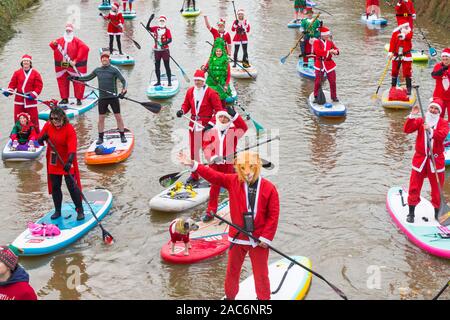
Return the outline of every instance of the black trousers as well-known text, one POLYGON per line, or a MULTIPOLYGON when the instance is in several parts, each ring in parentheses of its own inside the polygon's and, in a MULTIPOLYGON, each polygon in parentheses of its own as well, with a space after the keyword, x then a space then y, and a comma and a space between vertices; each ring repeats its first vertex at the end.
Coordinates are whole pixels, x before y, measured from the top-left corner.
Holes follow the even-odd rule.
MULTIPOLYGON (((243 50, 243 57, 242 61, 248 63, 248 54, 247 50, 248 44, 242 44, 243 50)), ((239 51, 240 43, 236 44, 235 43, 234 57, 234 61, 237 62, 238 62, 237 56, 239 51)))
POLYGON ((189 8, 191 4, 192 1, 193 4, 193 8, 195 11, 195 0, 187 0, 187 8, 189 8))
MULTIPOLYGON (((113 53, 113 49, 114 35, 109 35, 109 49, 111 54, 113 53)), ((122 54, 121 39, 121 35, 116 35, 116 39, 118 48, 120 54, 122 54)))
MULTIPOLYGON (((61 212, 61 209, 63 197, 61 189, 62 183, 62 179, 63 175, 49 174, 50 180, 52 187, 52 196, 56 212, 61 212)), ((69 191, 71 198, 75 205, 75 207, 83 212, 82 202, 82 198, 79 189, 75 185, 74 181, 76 177, 72 176, 74 179, 72 179, 67 175, 64 176, 66 184, 69 191)))
POLYGON ((155 71, 157 78, 158 83, 160 82, 161 74, 161 60, 163 60, 166 72, 167 77, 169 82, 171 82, 171 77, 170 58, 170 54, 169 50, 165 50, 161 51, 154 51, 155 57, 155 71))

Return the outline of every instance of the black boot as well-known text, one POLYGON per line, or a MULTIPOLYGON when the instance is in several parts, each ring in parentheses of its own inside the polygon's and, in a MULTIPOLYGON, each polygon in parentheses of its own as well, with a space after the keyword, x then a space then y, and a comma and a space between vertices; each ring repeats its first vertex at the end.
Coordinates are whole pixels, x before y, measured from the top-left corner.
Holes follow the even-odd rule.
POLYGON ((126 137, 125 136, 124 132, 120 132, 121 143, 126 143, 127 141, 126 137))
POLYGON ((51 216, 51 220, 54 220, 59 218, 60 216, 61 218, 61 212, 59 211, 55 211, 55 213, 51 216))
POLYGON ((96 142, 97 145, 99 145, 103 144, 104 133, 99 133, 99 137, 97 141, 96 142))
POLYGON ((64 104, 68 104, 68 99, 62 99, 59 103, 60 105, 64 104))
POLYGON ((392 77, 391 84, 392 88, 395 88, 397 85, 397 77, 392 77))
POLYGON ((434 208, 435 214, 435 218, 438 222, 438 218, 439 208, 434 208))
POLYGON ((84 220, 85 218, 84 211, 83 207, 79 207, 81 208, 76 208, 77 216, 77 221, 84 220))
POLYGON ((410 96, 412 92, 412 79, 407 77, 406 79, 407 95, 410 96))
POLYGON ((410 223, 414 223, 415 213, 415 207, 417 206, 413 205, 409 205, 409 214, 407 216, 407 222, 410 223))
POLYGON ((81 99, 77 99, 77 105, 82 105, 82 103, 81 99))
POLYGON ((313 102, 313 103, 317 104, 318 102, 317 98, 318 99, 317 95, 316 97, 315 95, 313 102))

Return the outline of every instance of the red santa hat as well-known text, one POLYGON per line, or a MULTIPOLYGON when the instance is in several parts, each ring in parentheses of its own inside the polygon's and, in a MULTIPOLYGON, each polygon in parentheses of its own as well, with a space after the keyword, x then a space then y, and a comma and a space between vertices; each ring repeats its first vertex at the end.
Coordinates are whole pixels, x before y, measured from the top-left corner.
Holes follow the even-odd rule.
POLYGON ((194 74, 194 80, 199 80, 206 81, 205 74, 206 73, 202 70, 196 70, 194 74))
POLYGON ((164 20, 166 22, 167 21, 167 17, 164 15, 160 15, 159 19, 157 20, 161 21, 159 20, 164 20))
POLYGON ((216 113, 216 122, 219 122, 219 118, 220 116, 224 116, 228 118, 231 122, 232 118, 231 116, 227 111, 221 110, 216 113))
POLYGON ((409 31, 411 31, 409 23, 408 22, 403 24, 402 24, 395 28, 392 33, 394 33, 398 31, 399 31, 404 28, 409 29, 409 31))
POLYGON ((102 57, 106 57, 110 58, 110 53, 107 51, 103 51, 101 54, 100 59, 104 58, 102 57))
POLYGON ((306 7, 304 10, 304 14, 309 14, 312 13, 310 14, 314 13, 313 10, 313 8, 311 7, 306 7))
POLYGON ((221 17, 217 23, 217 25, 225 25, 225 20, 222 18, 221 17))
POLYGON ((439 108, 439 113, 443 112, 442 111, 443 101, 441 98, 435 97, 434 97, 428 107, 432 107, 432 106, 437 108, 438 110, 439 108))
POLYGON ((22 112, 17 115, 17 119, 20 119, 21 116, 23 116, 27 118, 29 122, 31 119, 31 118, 29 114, 25 112, 22 112))
POLYGON ((323 26, 319 28, 319 29, 321 36, 326 36, 331 34, 330 29, 327 27, 323 26))
POLYGON ((27 54, 26 54, 22 56, 21 61, 22 62, 26 60, 27 60, 31 62, 32 62, 32 56, 27 54))
POLYGON ((68 31, 73 31, 74 29, 74 28, 73 24, 69 23, 67 23, 66 26, 65 30, 68 31))
POLYGON ((446 48, 442 51, 441 56, 442 57, 450 57, 450 48, 446 48))
POLYGON ((238 10, 237 12, 238 16, 240 14, 245 14, 244 8, 243 10, 242 8, 238 10))
POLYGON ((119 10, 120 6, 119 3, 115 2, 114 2, 112 6, 113 11, 115 11, 119 10))

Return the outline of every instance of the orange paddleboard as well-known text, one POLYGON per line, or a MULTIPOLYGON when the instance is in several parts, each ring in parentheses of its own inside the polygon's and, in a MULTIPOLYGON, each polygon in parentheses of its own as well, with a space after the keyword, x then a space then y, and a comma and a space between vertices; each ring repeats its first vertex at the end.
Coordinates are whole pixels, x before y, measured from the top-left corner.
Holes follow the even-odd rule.
POLYGON ((116 129, 112 129, 104 132, 104 141, 102 145, 106 148, 110 149, 114 147, 115 149, 112 153, 108 154, 96 155, 95 150, 99 145, 94 141, 86 152, 85 155, 85 163, 88 165, 98 165, 113 164, 121 162, 126 160, 131 154, 133 150, 134 146, 134 135, 129 129, 125 129, 125 136, 127 140, 127 143, 122 143, 120 137, 119 131, 116 129))

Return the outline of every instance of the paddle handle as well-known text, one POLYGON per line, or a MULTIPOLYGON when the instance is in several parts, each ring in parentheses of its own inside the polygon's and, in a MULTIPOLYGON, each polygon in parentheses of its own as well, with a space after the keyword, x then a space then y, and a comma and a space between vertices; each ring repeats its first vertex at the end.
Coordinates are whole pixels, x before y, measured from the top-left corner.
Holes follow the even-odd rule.
POLYGON ((203 129, 204 127, 203 125, 187 116, 188 115, 183 114, 183 117, 187 119, 197 125, 203 129))

